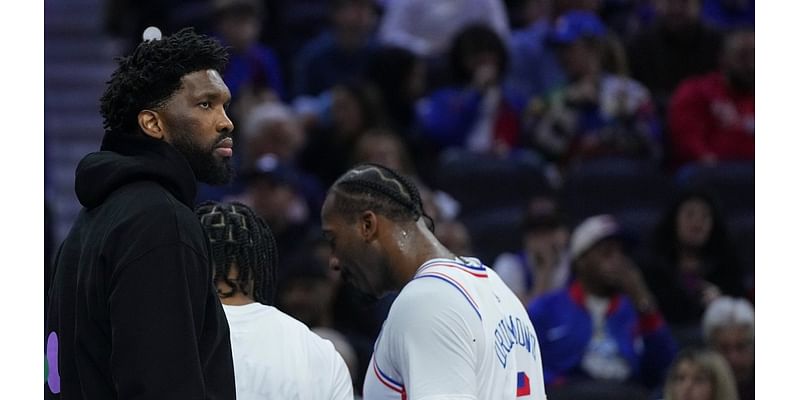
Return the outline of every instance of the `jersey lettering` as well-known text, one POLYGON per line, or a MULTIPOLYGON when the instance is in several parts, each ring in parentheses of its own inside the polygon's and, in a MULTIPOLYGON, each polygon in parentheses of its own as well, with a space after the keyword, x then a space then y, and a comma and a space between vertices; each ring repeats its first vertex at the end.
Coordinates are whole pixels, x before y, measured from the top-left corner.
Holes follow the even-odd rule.
POLYGON ((495 352, 501 365, 505 368, 507 363, 508 354, 510 353, 514 345, 522 346, 535 360, 536 356, 534 351, 536 347, 535 338, 532 327, 528 324, 524 323, 518 318, 509 315, 508 317, 500 320, 494 332, 495 342, 495 352))

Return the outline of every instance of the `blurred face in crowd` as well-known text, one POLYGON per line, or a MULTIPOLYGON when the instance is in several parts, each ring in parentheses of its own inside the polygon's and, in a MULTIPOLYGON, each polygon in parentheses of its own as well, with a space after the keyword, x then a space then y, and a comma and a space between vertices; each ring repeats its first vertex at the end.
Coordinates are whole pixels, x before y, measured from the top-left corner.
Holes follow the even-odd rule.
POLYGON ((593 63, 597 62, 596 58, 598 57, 593 45, 588 39, 579 39, 572 43, 559 45, 557 52, 560 63, 571 81, 579 80, 581 78, 592 72, 593 63))
POLYGON ((221 184, 229 182, 234 173, 230 164, 233 143, 231 137, 234 126, 225 111, 231 97, 229 90, 216 70, 205 70, 187 74, 182 79, 182 87, 156 112, 162 120, 164 131, 164 139, 185 156, 199 181, 211 184, 221 184))
MULTIPOLYGON (((550 227, 548 226, 530 230, 523 236, 523 241, 526 251, 530 252, 538 256, 546 254, 553 257, 558 257, 564 252, 568 245, 569 239, 569 231, 563 226, 550 227)), ((537 263, 541 263, 545 260, 536 260, 537 263)))
POLYGON ((457 255, 462 255, 467 256, 472 255, 471 242, 468 230, 466 228, 461 222, 455 221, 447 221, 436 224, 436 236, 443 245, 457 255))
POLYGON ((265 154, 273 154, 280 160, 285 162, 293 160, 304 145, 306 140, 306 135, 301 125, 296 120, 279 120, 262 124, 259 128, 255 136, 248 144, 249 150, 254 151, 250 159, 256 159, 265 154))
POLYGON ((679 362, 674 374, 670 379, 669 385, 672 386, 669 390, 674 396, 674 400, 714 400, 714 395, 712 377, 693 361, 686 359, 679 362))
POLYGON ((378 217, 370 211, 356 212, 352 215, 344 216, 335 209, 336 193, 329 193, 321 210, 322 228, 323 234, 331 247, 331 254, 328 266, 335 270, 341 270, 341 278, 362 292, 375 297, 381 297, 394 288, 389 260, 378 240, 374 236, 378 217))
POLYGON ((224 13, 217 23, 217 29, 227 44, 231 46, 235 52, 240 53, 244 52, 250 47, 257 42, 261 29, 260 15, 254 10, 244 9, 224 13))
POLYGON ((358 0, 342 1, 333 14, 333 22, 337 30, 344 35, 358 37, 367 35, 372 31, 375 26, 377 19, 376 13, 369 1, 358 0))
POLYGON ((731 85, 737 90, 750 93, 754 91, 755 81, 755 39, 754 32, 735 32, 725 39, 725 43, 723 47, 722 64, 725 74, 731 85))
POLYGON ((423 61, 417 59, 407 79, 406 92, 407 99, 412 101, 421 98, 425 92, 427 76, 427 69, 423 61))
POLYGON ((654 5, 657 15, 665 22, 668 27, 675 28, 681 28, 690 23, 697 21, 700 15, 700 0, 657 0, 654 5))
POLYGON ((623 272, 623 268, 628 260, 624 253, 623 246, 620 240, 613 238, 607 238, 600 241, 588 250, 576 260, 577 272, 579 278, 584 285, 592 290, 596 295, 603 296, 610 296, 618 292, 619 288, 618 282, 623 272))
POLYGON ((327 311, 326 307, 330 305, 333 300, 334 292, 334 285, 328 280, 321 277, 314 276, 312 277, 298 277, 286 283, 281 293, 280 303, 284 311, 296 318, 310 327, 319 326, 322 322, 327 311))
POLYGON ((303 219, 307 211, 302 205, 304 204, 299 194, 289 184, 276 182, 274 180, 266 178, 261 178, 254 181, 248 189, 253 193, 253 208, 259 216, 265 220, 275 232, 279 233, 288 226, 303 219))
POLYGON ((690 248, 700 248, 708 241, 713 227, 713 219, 710 206, 704 201, 697 198, 686 200, 679 208, 676 217, 676 226, 679 243, 690 248))
POLYGON ((746 381, 752 377, 754 366, 754 344, 752 327, 744 325, 733 325, 718 328, 712 333, 711 344, 714 349, 724 356, 730 365, 737 381, 746 381))
POLYGON ((470 71, 474 81, 476 79, 482 82, 495 83, 499 78, 499 72, 500 58, 498 54, 490 51, 482 51, 475 54, 467 55, 464 61, 466 70, 470 71))
POLYGON ((365 121, 365 117, 362 109, 354 94, 345 88, 341 87, 336 87, 332 93, 332 103, 331 110, 333 123, 339 133, 346 137, 352 137, 358 134, 364 129, 365 121))
POLYGON ((360 138, 356 146, 357 161, 362 162, 379 164, 385 166, 402 173, 408 173, 403 156, 404 149, 399 139, 386 133, 377 133, 373 134, 366 134, 360 138))

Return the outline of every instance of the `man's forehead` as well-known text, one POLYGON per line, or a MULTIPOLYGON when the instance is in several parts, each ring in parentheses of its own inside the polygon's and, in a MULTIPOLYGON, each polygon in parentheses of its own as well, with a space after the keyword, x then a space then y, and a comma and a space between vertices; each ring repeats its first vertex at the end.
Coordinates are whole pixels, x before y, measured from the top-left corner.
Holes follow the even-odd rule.
POLYGON ((196 71, 185 75, 182 78, 183 87, 190 91, 210 91, 229 92, 228 88, 218 71, 212 69, 196 71))

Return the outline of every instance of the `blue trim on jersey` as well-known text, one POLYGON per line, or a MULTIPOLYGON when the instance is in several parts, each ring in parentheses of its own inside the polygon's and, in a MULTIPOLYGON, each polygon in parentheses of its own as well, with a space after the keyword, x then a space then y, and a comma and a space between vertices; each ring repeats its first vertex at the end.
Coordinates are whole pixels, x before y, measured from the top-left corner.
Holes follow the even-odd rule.
POLYGON ((470 305, 475 311, 481 321, 482 321, 482 317, 477 307, 470 298, 465 291, 461 288, 455 283, 441 276, 433 275, 420 275, 413 279, 417 279, 426 277, 439 279, 451 285, 459 291, 463 295, 470 305))

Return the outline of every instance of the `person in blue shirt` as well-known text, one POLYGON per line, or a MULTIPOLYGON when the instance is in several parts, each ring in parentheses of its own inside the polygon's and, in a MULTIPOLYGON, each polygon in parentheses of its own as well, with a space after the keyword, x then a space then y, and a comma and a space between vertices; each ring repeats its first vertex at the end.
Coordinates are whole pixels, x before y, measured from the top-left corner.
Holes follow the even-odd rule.
POLYGON ((539 334, 545 382, 549 386, 555 388, 586 385, 593 385, 598 382, 615 385, 620 390, 635 388, 654 388, 663 382, 664 375, 675 354, 676 345, 649 289, 645 284, 640 272, 624 252, 619 229, 615 219, 608 215, 599 215, 587 219, 574 230, 570 244, 575 279, 569 286, 534 299, 528 306, 528 312, 539 334))
POLYGON ((374 29, 378 19, 374 4, 368 0, 336 0, 331 2, 331 13, 332 25, 331 29, 324 31, 301 49, 296 56, 292 71, 293 87, 293 96, 316 96, 338 84, 353 80, 363 76, 375 47, 374 29))

